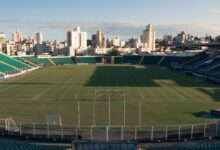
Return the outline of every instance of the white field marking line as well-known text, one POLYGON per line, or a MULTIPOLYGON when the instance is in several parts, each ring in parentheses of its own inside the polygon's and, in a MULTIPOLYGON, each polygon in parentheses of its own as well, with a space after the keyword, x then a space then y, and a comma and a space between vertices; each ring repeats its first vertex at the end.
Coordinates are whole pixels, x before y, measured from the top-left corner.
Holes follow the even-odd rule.
POLYGON ((38 94, 36 95, 31 99, 36 100, 38 99, 38 98, 44 94, 49 90, 52 88, 50 87, 47 88, 38 94))

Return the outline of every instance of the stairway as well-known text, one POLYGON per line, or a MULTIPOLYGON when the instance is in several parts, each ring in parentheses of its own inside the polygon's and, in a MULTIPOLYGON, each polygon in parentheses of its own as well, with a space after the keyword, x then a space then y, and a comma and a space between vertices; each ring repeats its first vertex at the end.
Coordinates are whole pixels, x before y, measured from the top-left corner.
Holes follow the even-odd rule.
POLYGON ((16 67, 6 63, 2 61, 0 61, 2 63, 10 67, 15 69, 16 70, 21 71, 21 69, 17 68, 16 67))
POLYGON ((78 60, 75 56, 73 57, 77 64, 80 62, 78 60))
POLYGON ((163 56, 159 61, 157 64, 158 65, 160 65, 165 58, 167 56, 163 56))
POLYGON ((139 61, 140 66, 142 64, 145 56, 144 55, 140 58, 142 59, 139 61))
POLYGON ((0 53, 0 54, 4 55, 4 56, 14 60, 15 61, 16 61, 25 65, 27 65, 31 68, 33 67, 31 66, 30 65, 20 61, 12 57, 10 57, 4 53, 0 53))
POLYGON ((51 64, 55 66, 56 64, 55 65, 54 61, 52 61, 49 57, 48 59, 51 63, 51 64))
POLYGON ((32 67, 36 67, 39 66, 30 61, 24 58, 20 57, 22 60, 25 60, 23 61, 29 65, 34 66, 32 67))

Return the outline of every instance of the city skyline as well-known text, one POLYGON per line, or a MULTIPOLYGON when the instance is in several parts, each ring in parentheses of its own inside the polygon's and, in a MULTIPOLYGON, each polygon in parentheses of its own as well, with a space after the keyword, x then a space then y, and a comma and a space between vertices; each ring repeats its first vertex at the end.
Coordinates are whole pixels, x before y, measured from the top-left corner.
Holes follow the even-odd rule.
POLYGON ((141 35, 142 31, 146 28, 146 24, 152 23, 157 31, 157 37, 161 37, 165 34, 176 34, 183 30, 188 33, 201 36, 205 36, 206 34, 216 36, 220 33, 220 22, 218 18, 220 17, 220 9, 217 7, 220 2, 219 0, 186 0, 188 1, 181 0, 177 2, 173 0, 162 1, 160 0, 153 1, 153 0, 146 1, 142 0, 134 1, 129 0, 125 2, 113 0, 104 2, 100 0, 95 0, 92 4, 89 0, 75 1, 75 2, 68 0, 60 1, 62 0, 54 0, 53 3, 41 0, 30 3, 26 0, 17 1, 9 0, 1 3, 3 7, 0 16, 0 31, 6 33, 6 38, 11 40, 11 33, 17 30, 21 31, 25 34, 33 36, 38 32, 44 32, 44 40, 56 40, 64 41, 66 38, 66 31, 75 27, 76 26, 81 26, 82 30, 87 31, 89 40, 94 33, 99 29, 105 32, 110 37, 114 37, 119 35, 122 39, 127 39, 131 37, 137 37, 141 35), (114 11, 110 11, 111 7, 114 11))

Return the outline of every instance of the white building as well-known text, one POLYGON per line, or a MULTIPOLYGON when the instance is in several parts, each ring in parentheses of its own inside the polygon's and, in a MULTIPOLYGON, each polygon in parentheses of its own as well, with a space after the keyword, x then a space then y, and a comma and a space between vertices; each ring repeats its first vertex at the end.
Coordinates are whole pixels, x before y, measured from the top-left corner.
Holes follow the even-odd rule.
POLYGON ((82 49, 86 49, 87 47, 87 32, 80 32, 80 41, 79 39, 80 43, 80 48, 82 49))
POLYGON ((80 32, 80 27, 78 27, 74 28, 72 31, 68 31, 67 34, 67 44, 69 48, 70 51, 74 51, 74 52, 69 52, 71 56, 72 55, 74 54, 75 55, 75 51, 76 51, 80 52, 86 49, 87 47, 87 32, 80 32))
POLYGON ((68 31, 67 34, 67 39, 68 47, 71 47, 77 49, 79 48, 80 42, 79 37, 80 39, 80 34, 78 32, 74 31, 68 31))
POLYGON ((119 35, 117 38, 116 36, 113 40, 112 38, 112 46, 119 47, 120 47, 120 40, 119 35))
POLYGON ((142 42, 144 46, 145 49, 149 52, 153 50, 155 50, 156 46, 155 45, 156 37, 156 33, 152 25, 150 23, 143 32, 142 38, 142 42))
POLYGON ((120 43, 120 47, 124 47, 126 45, 126 41, 125 40, 121 40, 120 43))
POLYGON ((43 36, 42 32, 40 32, 36 34, 36 38, 37 44, 42 44, 43 42, 43 36))

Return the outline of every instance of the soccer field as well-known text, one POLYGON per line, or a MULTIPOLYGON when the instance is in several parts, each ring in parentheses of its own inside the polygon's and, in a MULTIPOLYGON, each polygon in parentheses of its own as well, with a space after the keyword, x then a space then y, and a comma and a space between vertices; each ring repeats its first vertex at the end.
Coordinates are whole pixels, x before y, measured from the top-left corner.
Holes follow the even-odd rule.
POLYGON ((129 65, 69 65, 65 66, 57 66, 45 68, 22 76, 0 82, 0 118, 12 117, 17 122, 40 123, 45 123, 45 116, 54 114, 61 115, 64 124, 75 125, 79 123, 79 119, 81 125, 92 125, 95 117, 96 125, 109 125, 109 112, 111 125, 123 125, 124 117, 124 109, 125 111, 125 125, 138 125, 140 119, 142 125, 155 125, 178 124, 203 123, 208 121, 205 117, 211 109, 219 106, 220 94, 219 86, 215 85, 192 76, 187 76, 179 72, 173 71, 169 69, 155 66, 129 65), (95 102, 95 113, 94 110, 94 100, 95 102))

